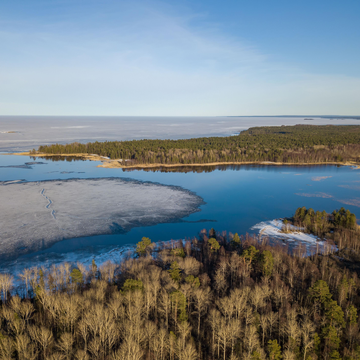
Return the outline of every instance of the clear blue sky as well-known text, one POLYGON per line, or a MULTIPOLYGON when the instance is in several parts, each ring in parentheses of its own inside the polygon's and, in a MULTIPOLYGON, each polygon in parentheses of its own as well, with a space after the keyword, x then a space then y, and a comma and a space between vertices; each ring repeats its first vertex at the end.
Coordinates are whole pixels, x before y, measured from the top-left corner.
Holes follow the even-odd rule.
POLYGON ((204 115, 236 115, 327 114, 360 115, 360 0, 305 0, 299 1, 281 0, 223 0, 133 1, 109 0, 1 0, 0 5, 0 115, 157 115, 161 116, 204 115))

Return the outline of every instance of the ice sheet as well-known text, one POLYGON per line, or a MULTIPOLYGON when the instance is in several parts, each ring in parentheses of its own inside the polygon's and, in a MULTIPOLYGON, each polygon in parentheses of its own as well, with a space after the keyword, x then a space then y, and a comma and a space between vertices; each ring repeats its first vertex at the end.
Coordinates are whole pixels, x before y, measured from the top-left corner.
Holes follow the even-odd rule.
POLYGON ((0 216, 0 258, 9 258, 48 247, 61 239, 119 232, 125 232, 136 226, 146 226, 175 221, 199 210, 203 200, 195 194, 179 187, 162 185, 156 183, 144 182, 114 178, 104 178, 100 179, 80 179, 28 182, 0 182, 0 197, 1 201, 0 216))
POLYGON ((305 120, 305 117, 183 117, 109 117, 89 116, 85 117, 38 116, 0 116, 0 151, 26 151, 42 145, 57 143, 82 142, 113 140, 154 139, 176 139, 206 136, 225 136, 236 135, 241 131, 256 126, 293 125, 298 124, 332 124, 336 125, 359 124, 359 120, 348 118, 327 118, 313 117, 312 121, 305 120))

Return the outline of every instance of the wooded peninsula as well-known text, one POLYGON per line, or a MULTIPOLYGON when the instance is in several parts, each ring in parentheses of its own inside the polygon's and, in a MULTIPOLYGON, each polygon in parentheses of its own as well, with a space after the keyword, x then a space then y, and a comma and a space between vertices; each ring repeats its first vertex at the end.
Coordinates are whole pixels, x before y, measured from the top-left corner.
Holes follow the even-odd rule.
POLYGON ((117 160, 121 167, 132 167, 142 165, 171 165, 251 163, 269 162, 289 164, 344 163, 351 163, 356 164, 360 163, 360 126, 336 126, 297 125, 293 126, 267 127, 254 127, 242 132, 238 135, 226 137, 211 137, 176 140, 141 140, 96 142, 84 144, 74 143, 64 145, 58 144, 40 146, 38 151, 34 150, 30 153, 37 155, 95 154, 113 160, 117 160))
POLYGON ((2 294, 0 313, 0 359, 51 360, 73 359, 80 360, 98 359, 105 360, 228 360, 303 360, 330 359, 360 360, 359 310, 360 306, 359 252, 360 234, 355 215, 344 209, 329 214, 300 207, 289 221, 311 233, 332 237, 339 249, 335 252, 307 254, 300 251, 289 252, 284 245, 270 246, 264 238, 236 235, 203 230, 197 238, 165 243, 154 251, 154 243, 146 236, 137 244, 135 255, 129 256, 118 264, 107 262, 98 267, 94 260, 90 266, 66 263, 46 269, 34 267, 23 271, 16 295, 11 292, 12 276, 0 273, 0 287, 2 294))

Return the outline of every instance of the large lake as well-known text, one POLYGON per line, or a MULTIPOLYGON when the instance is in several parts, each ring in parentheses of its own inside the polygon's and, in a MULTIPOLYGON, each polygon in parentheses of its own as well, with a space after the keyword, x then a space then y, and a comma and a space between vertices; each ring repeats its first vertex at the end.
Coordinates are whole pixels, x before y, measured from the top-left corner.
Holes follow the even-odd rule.
POLYGON ((40 145, 57 143, 82 142, 115 140, 152 139, 179 139, 208 136, 227 136, 237 134, 241 131, 254 126, 272 126, 301 124, 324 125, 342 125, 359 124, 359 118, 355 119, 350 117, 341 118, 335 117, 316 117, 286 116, 278 117, 274 116, 262 117, 137 117, 59 116, 0 116, 0 151, 22 151, 36 148, 40 145))
MULTIPOLYGON (((200 230, 214 228, 218 231, 224 231, 242 234, 255 232, 250 228, 261 222, 292 215, 299 206, 311 207, 317 210, 331 211, 342 206, 346 207, 360 218, 360 171, 352 167, 322 166, 243 166, 193 169, 187 172, 171 172, 135 170, 127 171, 120 169, 97 168, 98 163, 89 161, 56 161, 37 159, 45 164, 23 165, 35 161, 27 156, 0 155, 0 181, 20 180, 31 181, 83 178, 107 178, 111 177, 126 178, 178 186, 191 191, 203 198, 204 202, 199 211, 174 223, 159 224, 154 226, 134 228, 127 233, 74 238, 61 241, 49 248, 35 253, 24 255, 10 261, 2 262, 0 271, 16 271, 25 266, 43 265, 63 261, 83 261, 88 262, 94 257, 100 262, 109 258, 116 260, 120 252, 128 246, 136 243, 144 236, 150 237, 153 241, 163 241, 190 238, 198 235, 200 230)), ((7 210, 0 206, 0 215, 7 210)))

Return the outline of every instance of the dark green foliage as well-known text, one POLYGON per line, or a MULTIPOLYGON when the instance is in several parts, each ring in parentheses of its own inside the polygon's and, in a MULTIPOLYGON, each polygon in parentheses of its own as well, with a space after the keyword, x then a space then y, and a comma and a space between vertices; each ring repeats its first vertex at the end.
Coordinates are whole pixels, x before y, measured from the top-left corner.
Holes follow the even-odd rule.
POLYGON ((319 357, 320 355, 320 350, 321 340, 320 336, 316 333, 314 333, 313 338, 314 350, 315 354, 319 357))
POLYGON ((122 288, 123 291, 125 292, 129 291, 142 290, 144 286, 142 281, 141 280, 127 279, 124 284, 122 288))
POLYGON ((338 328, 342 328, 345 327, 344 313, 340 306, 339 306, 335 300, 329 300, 325 305, 325 315, 330 324, 338 328))
POLYGON ((185 281, 189 284, 194 288, 196 289, 200 287, 200 281, 198 277, 194 277, 193 275, 190 275, 185 278, 185 281))
POLYGON ((137 164, 190 164, 197 163, 201 164, 219 162, 251 162, 268 161, 288 163, 308 163, 329 162, 358 161, 360 154, 360 126, 325 126, 297 125, 295 126, 267 127, 257 127, 241 132, 238 136, 222 137, 198 138, 182 140, 140 140, 116 142, 99 142, 83 144, 77 143, 62 145, 58 144, 39 147, 39 152, 47 154, 71 154, 78 153, 96 154, 114 159, 123 159, 122 163, 129 166, 137 164))
POLYGON ((331 216, 324 211, 320 212, 319 211, 315 212, 310 207, 308 210, 304 207, 297 209, 294 216, 294 220, 295 224, 300 225, 304 225, 313 232, 323 234, 327 231, 331 229, 337 228, 356 229, 356 216, 348 210, 346 210, 342 207, 339 211, 334 210, 331 216))
POLYGON ((243 258, 251 264, 254 259, 256 259, 257 256, 259 252, 253 245, 252 245, 243 251, 242 256, 243 258))
POLYGON ((325 347, 326 347, 332 350, 336 350, 339 349, 340 343, 341 341, 339 337, 336 329, 334 326, 328 325, 322 329, 322 336, 325 342, 325 347))
POLYGON ((211 252, 217 252, 220 248, 220 244, 218 242, 215 238, 210 238, 208 241, 209 247, 211 252))
POLYGON ((271 275, 273 270, 274 262, 273 256, 271 252, 267 250, 264 250, 261 254, 259 258, 259 262, 261 271, 262 271, 263 275, 268 276, 270 276, 271 275))
POLYGON ((79 269, 74 268, 71 273, 70 275, 72 283, 78 284, 79 285, 83 283, 83 275, 79 269))
POLYGON ((356 226, 356 216, 348 210, 345 210, 343 207, 338 211, 335 210, 332 214, 334 218, 333 222, 336 227, 341 227, 350 229, 354 229, 356 226))
POLYGON ((187 321, 188 318, 186 310, 187 305, 187 301, 186 297, 181 291, 175 290, 170 295, 172 305, 175 316, 174 315, 175 321, 179 321, 182 322, 187 321))
POLYGON ((297 209, 292 219, 295 226, 303 228, 307 232, 311 233, 321 238, 334 241, 339 249, 352 249, 351 256, 359 262, 360 258, 357 255, 360 245, 360 230, 357 224, 356 216, 348 210, 344 210, 343 206, 340 210, 334 210, 331 215, 323 211, 315 211, 311 208, 307 209, 302 207, 297 209))
POLYGON ((145 237, 143 237, 141 241, 137 243, 136 253, 140 256, 145 256, 145 255, 150 253, 154 246, 154 245, 149 238, 145 237))
POLYGON ((337 350, 333 350, 330 354, 330 360, 342 360, 342 357, 341 357, 339 352, 337 350))
POLYGON ((251 355, 251 358, 249 359, 254 360, 263 360, 263 358, 260 353, 261 352, 256 351, 253 351, 251 355))
POLYGON ((281 347, 278 343, 277 340, 269 340, 268 345, 269 360, 278 360, 282 359, 281 351, 281 347))
POLYGON ((238 234, 236 232, 231 242, 232 247, 235 249, 237 249, 241 247, 241 240, 238 234))
POLYGON ((44 273, 42 269, 39 269, 39 280, 38 285, 42 288, 46 287, 45 286, 44 277, 44 273))
POLYGON ((186 254, 185 256, 185 252, 183 248, 174 248, 176 249, 172 249, 171 253, 173 254, 171 255, 178 256, 184 258, 185 258, 186 254))
POLYGON ((294 216, 294 220, 297 222, 303 222, 306 215, 307 211, 306 207, 301 207, 301 208, 299 207, 296 211, 294 216))
POLYGON ((328 284, 324 281, 322 280, 318 280, 309 290, 309 295, 313 300, 318 302, 324 305, 325 304, 330 300, 332 296, 329 290, 328 284))
POLYGON ((176 282, 180 282, 181 278, 181 270, 178 263, 175 260, 171 265, 169 270, 168 271, 172 279, 176 282))
POLYGON ((350 325, 355 325, 357 323, 358 319, 357 310, 355 306, 354 305, 350 305, 347 310, 347 314, 348 321, 350 325))

